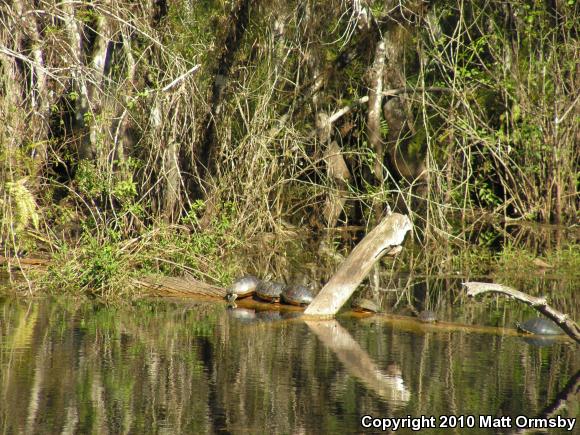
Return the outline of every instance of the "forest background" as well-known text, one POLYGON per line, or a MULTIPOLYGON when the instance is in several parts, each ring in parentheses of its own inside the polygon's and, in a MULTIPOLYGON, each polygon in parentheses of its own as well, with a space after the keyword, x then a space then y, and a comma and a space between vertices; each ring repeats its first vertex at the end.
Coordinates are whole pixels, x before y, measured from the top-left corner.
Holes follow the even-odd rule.
POLYGON ((214 0, 182 1, 14 1, 0 4, 0 247, 13 268, 22 256, 49 257, 52 265, 35 284, 27 282, 27 293, 41 287, 116 299, 131 291, 130 277, 147 273, 179 274, 186 271, 209 282, 225 284, 244 271, 260 272, 263 262, 250 260, 257 252, 298 258, 297 251, 349 250, 349 239, 329 236, 333 229, 364 229, 374 226, 389 208, 411 215, 416 248, 402 253, 396 267, 441 273, 462 271, 485 272, 489 263, 506 267, 506 259, 532 260, 538 255, 561 266, 578 264, 580 125, 579 7, 576 1, 304 1, 214 0), (548 236, 536 236, 536 224, 553 224, 548 236))

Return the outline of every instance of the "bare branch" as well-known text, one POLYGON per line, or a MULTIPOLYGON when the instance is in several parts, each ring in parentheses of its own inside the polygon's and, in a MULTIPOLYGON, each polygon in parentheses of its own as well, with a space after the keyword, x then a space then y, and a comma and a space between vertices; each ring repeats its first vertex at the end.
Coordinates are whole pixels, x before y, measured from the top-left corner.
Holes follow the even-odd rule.
POLYGON ((163 92, 165 92, 169 90, 177 84, 188 76, 196 71, 200 68, 201 64, 198 64, 193 67, 183 74, 179 76, 167 85, 160 90, 163 92))
POLYGON ((547 304, 546 298, 540 297, 534 297, 510 287, 499 284, 479 282, 466 282, 462 284, 468 289, 467 296, 474 297, 487 292, 493 292, 505 295, 529 305, 558 324, 562 328, 564 332, 577 342, 580 343, 580 328, 573 320, 569 319, 568 315, 560 312, 547 304))
POLYGON ((358 286, 368 274, 372 267, 389 247, 399 246, 403 241, 407 232, 412 229, 412 225, 408 217, 397 213, 392 213, 385 218, 355 247, 351 253, 305 311, 306 315, 322 317, 333 317, 355 291, 358 286))

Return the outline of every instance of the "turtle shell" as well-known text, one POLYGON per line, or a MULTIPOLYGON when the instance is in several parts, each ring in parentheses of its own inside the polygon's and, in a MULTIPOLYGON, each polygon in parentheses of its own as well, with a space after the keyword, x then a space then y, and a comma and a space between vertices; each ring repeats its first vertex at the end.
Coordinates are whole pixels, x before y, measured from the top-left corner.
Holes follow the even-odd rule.
POLYGON ((253 294, 261 281, 256 277, 252 275, 248 275, 238 279, 227 289, 226 298, 228 301, 233 302, 237 298, 241 298, 249 296, 253 294))
POLYGON ((279 302, 281 293, 284 289, 285 285, 283 283, 266 281, 262 281, 256 288, 256 295, 258 298, 268 302, 279 302))
POLYGON ((354 301, 351 305, 353 311, 360 312, 369 312, 376 313, 380 311, 379 305, 374 301, 370 299, 364 298, 359 298, 354 301))
POLYGON ((526 321, 521 324, 517 323, 516 326, 518 330, 525 333, 541 335, 559 335, 564 333, 559 326, 553 321, 549 319, 541 318, 534 318, 526 321))
POLYGON ((287 285, 282 293, 281 298, 284 303, 291 305, 301 306, 308 305, 312 302, 313 296, 310 290, 306 287, 302 285, 295 284, 287 285))
POLYGON ((430 310, 424 310, 419 313, 418 318, 421 322, 428 323, 432 323, 437 321, 437 316, 435 312, 430 310))

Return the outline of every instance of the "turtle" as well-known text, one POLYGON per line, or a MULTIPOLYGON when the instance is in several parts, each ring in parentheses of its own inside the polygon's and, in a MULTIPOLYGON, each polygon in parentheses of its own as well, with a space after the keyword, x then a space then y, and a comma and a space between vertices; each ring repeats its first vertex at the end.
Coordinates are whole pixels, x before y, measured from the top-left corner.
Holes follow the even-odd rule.
POLYGON ((281 295, 281 300, 285 303, 291 305, 303 306, 308 305, 312 302, 313 296, 310 290, 306 287, 302 285, 296 284, 291 284, 286 286, 281 295))
POLYGON ((422 310, 418 315, 419 322, 420 321, 426 323, 433 323, 438 321, 437 316, 435 312, 430 310, 422 310))
POLYGON ((238 279, 227 289, 226 298, 227 302, 232 302, 239 298, 246 297, 252 295, 255 291, 261 280, 256 277, 252 275, 247 275, 243 277, 238 279))
POLYGON ((380 311, 380 306, 376 302, 371 299, 363 298, 358 298, 352 302, 351 306, 354 312, 365 312, 376 313, 380 311))
POLYGON ((541 318, 534 318, 526 321, 521 324, 516 321, 516 328, 521 332, 530 334, 543 335, 559 335, 564 333, 559 326, 553 321, 549 319, 541 318))
POLYGON ((263 281, 256 287, 256 296, 260 299, 265 301, 274 303, 280 301, 280 296, 285 287, 283 283, 267 281, 263 281))

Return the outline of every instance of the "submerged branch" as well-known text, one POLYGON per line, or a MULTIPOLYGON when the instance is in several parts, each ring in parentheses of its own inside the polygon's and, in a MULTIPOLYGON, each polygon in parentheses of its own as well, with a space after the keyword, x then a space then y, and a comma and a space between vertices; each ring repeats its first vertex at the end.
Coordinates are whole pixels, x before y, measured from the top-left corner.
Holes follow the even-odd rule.
POLYGON ((548 305, 545 297, 534 297, 510 287, 499 284, 478 282, 466 282, 462 284, 467 288, 467 296, 474 297, 487 292, 493 292, 503 294, 529 305, 558 324, 566 334, 580 344, 580 327, 566 314, 562 313, 548 305))

